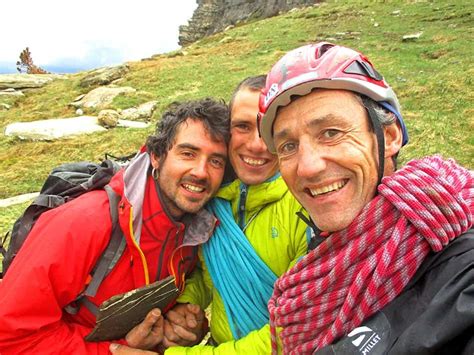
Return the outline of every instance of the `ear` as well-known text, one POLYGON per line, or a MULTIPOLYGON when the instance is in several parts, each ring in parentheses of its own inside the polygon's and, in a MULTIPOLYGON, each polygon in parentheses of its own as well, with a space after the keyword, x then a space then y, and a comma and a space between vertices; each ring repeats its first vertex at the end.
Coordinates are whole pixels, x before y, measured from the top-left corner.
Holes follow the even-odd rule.
POLYGON ((397 122, 383 127, 384 131, 385 145, 385 160, 392 157, 399 152, 402 146, 402 130, 397 122))
POLYGON ((160 164, 160 158, 156 156, 157 155, 153 152, 151 152, 151 163, 153 168, 158 169, 160 164))

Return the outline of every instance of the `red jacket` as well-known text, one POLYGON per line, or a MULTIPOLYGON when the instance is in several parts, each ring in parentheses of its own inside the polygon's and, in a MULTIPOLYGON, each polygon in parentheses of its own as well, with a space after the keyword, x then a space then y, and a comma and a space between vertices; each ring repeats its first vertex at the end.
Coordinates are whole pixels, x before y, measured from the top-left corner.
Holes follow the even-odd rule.
MULTIPOLYGON (((95 316, 82 306, 74 316, 65 312, 64 307, 71 303, 83 290, 94 266, 105 249, 110 238, 112 228, 107 195, 103 190, 88 193, 62 206, 47 212, 41 216, 0 284, 0 354, 108 354, 109 342, 90 343, 83 340, 95 325, 95 316)), ((212 233, 216 219, 204 210, 190 219, 186 225, 172 220, 162 207, 152 179, 148 174, 149 160, 148 154, 142 152, 126 170, 118 173, 109 184, 122 197, 119 206, 119 222, 127 242, 127 246, 116 265, 99 287, 96 296, 90 299, 96 306, 113 296, 145 285, 173 274, 179 286, 183 286, 184 275, 194 267, 196 260, 196 246, 206 241, 212 233)))

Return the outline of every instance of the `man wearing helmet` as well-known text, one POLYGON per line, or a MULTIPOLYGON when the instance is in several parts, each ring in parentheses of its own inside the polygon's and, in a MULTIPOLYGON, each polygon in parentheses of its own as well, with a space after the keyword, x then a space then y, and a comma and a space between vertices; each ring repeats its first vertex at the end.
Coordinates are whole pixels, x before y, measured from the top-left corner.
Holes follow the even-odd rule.
POLYGON ((414 353, 474 353, 474 234, 472 230, 474 203, 474 174, 449 160, 436 156, 413 161, 397 171, 396 158, 400 148, 409 141, 396 95, 366 57, 351 49, 326 42, 301 47, 288 53, 275 64, 267 77, 266 87, 260 96, 259 129, 269 150, 277 154, 281 173, 289 188, 310 215, 307 223, 314 228, 313 249, 275 283, 274 293, 269 302, 273 349, 277 351, 276 327, 283 328, 279 335, 285 353, 353 353, 357 354, 414 353))

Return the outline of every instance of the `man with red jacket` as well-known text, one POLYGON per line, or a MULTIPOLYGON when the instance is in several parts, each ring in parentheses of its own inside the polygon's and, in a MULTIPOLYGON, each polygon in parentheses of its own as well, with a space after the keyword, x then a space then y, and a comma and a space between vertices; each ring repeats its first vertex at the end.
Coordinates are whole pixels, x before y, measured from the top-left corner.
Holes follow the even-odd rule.
MULTIPOLYGON (((115 175, 109 185, 121 198, 118 207, 118 221, 126 241, 126 247, 115 266, 99 286, 95 297, 86 300, 97 306, 112 296, 132 290, 172 275, 179 289, 183 289, 185 275, 189 273, 196 263, 196 247, 207 240, 213 231, 217 219, 202 208, 219 188, 225 169, 229 134, 227 106, 209 99, 180 104, 164 114, 157 128, 156 134, 149 137, 145 147, 127 167, 115 175)), ((108 354, 110 342, 88 342, 83 339, 95 325, 95 315, 82 304, 75 315, 64 311, 83 290, 91 272, 109 242, 112 227, 107 194, 103 189, 87 193, 68 203, 42 214, 0 284, 0 351, 1 355, 26 353, 33 354, 108 354)), ((149 314, 144 322, 132 330, 120 343, 143 349, 154 348, 160 341, 163 319, 158 309, 149 314)))

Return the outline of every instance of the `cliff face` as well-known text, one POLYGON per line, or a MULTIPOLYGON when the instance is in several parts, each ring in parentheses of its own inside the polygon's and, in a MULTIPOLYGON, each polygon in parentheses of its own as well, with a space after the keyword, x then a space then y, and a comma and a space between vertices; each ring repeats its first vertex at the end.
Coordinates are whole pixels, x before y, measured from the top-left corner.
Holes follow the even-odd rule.
POLYGON ((277 14, 281 11, 287 11, 293 8, 306 6, 314 4, 318 0, 197 0, 198 6, 188 24, 180 26, 179 33, 179 45, 184 46, 194 42, 204 37, 221 31, 231 25, 254 18, 264 18, 273 16, 277 14))

